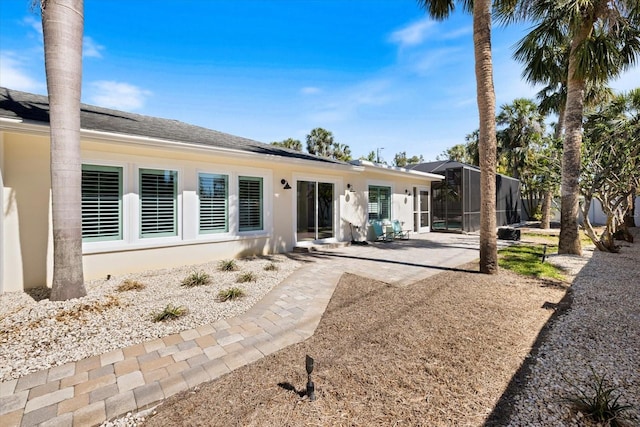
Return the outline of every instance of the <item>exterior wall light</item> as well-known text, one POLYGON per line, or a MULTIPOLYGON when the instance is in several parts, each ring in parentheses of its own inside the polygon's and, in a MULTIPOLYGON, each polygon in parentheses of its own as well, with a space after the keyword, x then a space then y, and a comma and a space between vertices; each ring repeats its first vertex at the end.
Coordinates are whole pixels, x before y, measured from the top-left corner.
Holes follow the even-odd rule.
POLYGON ((281 184, 283 185, 283 189, 287 190, 292 188, 289 184, 287 180, 285 179, 281 179, 281 184))

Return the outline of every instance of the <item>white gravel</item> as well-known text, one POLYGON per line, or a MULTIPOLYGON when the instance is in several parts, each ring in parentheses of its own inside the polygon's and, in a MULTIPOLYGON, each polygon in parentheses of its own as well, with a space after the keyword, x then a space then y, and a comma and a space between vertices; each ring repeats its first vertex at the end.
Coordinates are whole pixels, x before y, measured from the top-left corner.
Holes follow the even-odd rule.
POLYGON ((48 299, 46 289, 28 293, 19 292, 0 295, 0 381, 6 381, 37 371, 171 334, 242 314, 250 308, 274 287, 300 266, 300 262, 282 255, 236 260, 238 270, 233 272, 219 271, 219 262, 166 270, 157 270, 86 282, 88 296, 66 302, 53 302, 48 299), (162 311, 168 304, 187 307, 189 313, 181 318, 164 322, 153 322, 153 313, 162 311), (181 286, 181 282, 194 271, 203 271, 210 275, 211 284, 189 288, 181 286), (247 293, 244 298, 223 302, 218 301, 218 291, 232 287, 240 287, 247 293), (146 285, 145 289, 120 292, 115 289, 127 279, 134 280, 146 285), (236 283, 237 277, 245 273, 253 273, 258 280, 245 283, 236 283), (270 264, 276 265, 277 270, 264 270, 270 264))
POLYGON ((509 426, 590 426, 599 425, 589 420, 567 400, 576 397, 579 388, 589 395, 596 394, 590 389, 595 385, 594 374, 605 379, 605 385, 614 389, 613 396, 620 396, 619 403, 633 405, 632 409, 624 412, 626 426, 640 426, 640 228, 633 229, 636 244, 620 242, 621 250, 618 254, 595 251, 591 257, 553 256, 548 261, 579 272, 571 288, 573 300, 570 309, 556 319, 539 350, 526 385, 518 394, 509 426))

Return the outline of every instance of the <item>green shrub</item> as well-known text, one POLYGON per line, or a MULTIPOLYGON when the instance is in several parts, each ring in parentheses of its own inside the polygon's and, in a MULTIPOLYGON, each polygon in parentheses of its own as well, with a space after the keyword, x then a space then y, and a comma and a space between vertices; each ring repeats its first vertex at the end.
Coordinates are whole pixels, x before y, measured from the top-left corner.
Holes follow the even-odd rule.
POLYGON ((131 291, 132 290, 140 291, 146 287, 146 285, 142 283, 135 280, 129 279, 127 279, 115 289, 119 292, 131 291))
POLYGON ((182 286, 189 287, 201 286, 210 283, 211 280, 210 275, 203 271, 194 271, 182 281, 182 286))
POLYGON ((272 262, 268 264, 264 267, 265 272, 266 271, 276 271, 278 270, 278 266, 274 263, 272 262))
POLYGON ((226 289, 222 290, 218 293, 218 299, 223 302, 243 297, 246 295, 244 291, 240 288, 236 287, 226 289))
POLYGON ((168 304, 162 311, 152 313, 153 321, 157 322, 176 319, 184 315, 188 312, 187 308, 183 306, 173 306, 172 304, 168 304))
POLYGON ((243 283, 252 282, 257 280, 257 276, 253 273, 251 272, 247 272, 242 274, 241 274, 237 277, 236 282, 239 283, 243 283))
POLYGON ((224 260, 220 261, 219 266, 219 270, 222 271, 234 271, 238 270, 238 267, 236 261, 232 259, 228 260, 224 260))
POLYGON ((632 405, 624 405, 619 402, 621 396, 616 387, 610 387, 605 384, 605 375, 599 376, 592 369, 592 376, 593 382, 589 385, 585 391, 576 386, 572 386, 577 390, 577 394, 567 399, 574 404, 577 409, 593 420, 605 423, 610 426, 614 427, 623 425, 621 420, 624 412, 632 408, 632 405))

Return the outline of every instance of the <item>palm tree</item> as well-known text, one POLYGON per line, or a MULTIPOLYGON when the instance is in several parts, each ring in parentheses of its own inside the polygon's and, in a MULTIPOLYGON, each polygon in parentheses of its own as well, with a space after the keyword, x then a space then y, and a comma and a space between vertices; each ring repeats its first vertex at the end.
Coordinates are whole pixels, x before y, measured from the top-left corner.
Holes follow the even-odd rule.
MULTIPOLYGON (((551 113, 557 114, 558 119, 555 126, 554 137, 555 141, 561 145, 563 139, 565 112, 567 96, 567 83, 569 59, 571 40, 566 28, 559 27, 551 29, 537 27, 521 39, 516 46, 514 57, 525 65, 522 75, 524 79, 533 84, 542 84, 546 85, 537 93, 540 113, 546 116, 551 113)), ((554 195, 558 189, 557 181, 550 175, 546 175, 543 184, 545 189, 543 194, 541 228, 549 228, 551 204, 554 195)), ((613 93, 608 86, 600 84, 593 84, 587 79, 584 100, 585 105, 593 106, 613 98, 613 93)), ((555 161, 556 153, 550 150, 551 160, 555 161)))
MULTIPOLYGON (((493 274, 498 272, 496 225, 496 135, 495 94, 493 82, 493 73, 491 43, 491 0, 462 0, 463 9, 473 12, 473 32, 476 80, 477 86, 477 100, 479 116, 479 142, 481 179, 480 249, 480 271, 484 273, 493 274)), ((454 9, 455 5, 454 0, 419 0, 420 4, 424 7, 432 18, 439 20, 446 19, 454 9)))
POLYGON ((277 141, 271 142, 271 145, 291 149, 297 151, 302 151, 302 144, 299 140, 291 138, 288 138, 282 141, 277 141))
POLYGON ((538 22, 534 29, 540 37, 565 32, 570 40, 567 77, 567 98, 564 117, 566 130, 563 145, 561 191, 561 227, 558 253, 582 254, 578 230, 578 209, 580 162, 580 153, 582 141, 582 124, 584 113, 584 96, 588 79, 597 84, 605 82, 619 74, 635 62, 640 51, 640 17, 637 0, 526 0, 511 3, 512 8, 498 10, 505 21, 528 18, 538 22))
POLYGON ((540 142, 544 131, 544 117, 538 112, 538 107, 531 99, 519 98, 514 100, 511 104, 506 104, 501 106, 501 110, 497 117, 497 125, 506 127, 498 132, 497 137, 499 155, 506 160, 509 172, 514 178, 519 179, 523 167, 531 144, 540 142))
POLYGON ((323 128, 315 128, 306 136, 307 150, 309 153, 323 157, 331 157, 334 143, 333 133, 323 128))
POLYGON ((51 300, 66 300, 87 295, 83 277, 82 256, 81 179, 80 128, 80 107, 82 66, 83 16, 83 0, 41 0, 46 75, 50 109, 52 213, 54 259, 51 300))

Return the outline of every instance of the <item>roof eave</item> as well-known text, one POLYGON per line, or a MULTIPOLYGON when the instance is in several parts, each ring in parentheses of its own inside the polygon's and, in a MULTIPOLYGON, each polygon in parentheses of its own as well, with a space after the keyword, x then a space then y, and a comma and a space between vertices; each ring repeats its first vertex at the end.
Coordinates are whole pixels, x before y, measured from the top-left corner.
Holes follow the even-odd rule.
POLYGON ((379 173, 393 175, 406 175, 418 177, 427 178, 430 180, 442 180, 446 177, 442 175, 398 167, 377 164, 375 163, 363 160, 356 160, 351 162, 351 164, 359 166, 367 170, 371 170, 379 173))
MULTIPOLYGON (((257 153, 241 150, 204 145, 200 144, 155 138, 85 129, 81 129, 81 138, 90 140, 127 145, 145 146, 157 148, 186 150, 204 153, 220 153, 253 159, 258 158, 264 161, 265 157, 274 162, 294 164, 313 165, 324 168, 357 172, 365 169, 357 165, 326 162, 261 153, 257 153)), ((0 117, 0 130, 9 130, 25 132, 45 136, 49 135, 49 125, 38 122, 32 122, 19 119, 0 117)))

